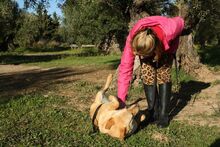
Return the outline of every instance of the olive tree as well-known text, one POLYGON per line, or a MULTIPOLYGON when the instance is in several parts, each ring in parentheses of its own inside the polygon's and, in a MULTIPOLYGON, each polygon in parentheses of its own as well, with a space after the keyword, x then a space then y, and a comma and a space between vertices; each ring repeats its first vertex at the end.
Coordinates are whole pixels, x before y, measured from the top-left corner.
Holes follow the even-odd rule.
POLYGON ((17 21, 19 17, 20 11, 18 7, 17 3, 11 0, 1 0, 0 3, 0 35, 0 50, 6 51, 7 50, 12 47, 13 47, 13 39, 15 35, 17 27, 17 21))

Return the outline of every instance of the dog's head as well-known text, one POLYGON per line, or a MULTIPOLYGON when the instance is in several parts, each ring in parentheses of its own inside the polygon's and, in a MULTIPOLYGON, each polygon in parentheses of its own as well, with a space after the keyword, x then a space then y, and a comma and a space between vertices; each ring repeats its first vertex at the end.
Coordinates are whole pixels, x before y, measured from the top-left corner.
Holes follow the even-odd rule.
POLYGON ((129 108, 124 108, 123 110, 119 110, 121 111, 120 114, 116 115, 109 119, 105 126, 105 129, 109 130, 108 133, 110 136, 118 138, 121 140, 124 140, 124 138, 132 134, 138 127, 139 123, 145 119, 144 115, 140 115, 140 111, 139 106, 135 104, 135 105, 130 106, 129 108), (141 117, 136 117, 139 116, 141 117))
POLYGON ((135 132, 139 126, 141 122, 143 122, 146 118, 146 114, 141 110, 140 109, 138 104, 135 104, 131 106, 128 109, 128 111, 132 114, 132 118, 127 129, 126 137, 129 136, 135 132))

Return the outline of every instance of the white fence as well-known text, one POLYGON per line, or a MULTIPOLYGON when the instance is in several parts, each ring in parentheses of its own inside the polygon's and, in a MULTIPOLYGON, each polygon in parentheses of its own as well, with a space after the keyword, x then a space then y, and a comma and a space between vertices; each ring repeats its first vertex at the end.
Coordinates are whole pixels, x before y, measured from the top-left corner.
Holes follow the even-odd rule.
POLYGON ((79 48, 79 46, 75 44, 70 44, 71 49, 79 48))
POLYGON ((82 45, 81 48, 91 48, 95 47, 95 45, 82 45))
POLYGON ((87 45, 83 45, 79 46, 76 44, 72 44, 70 45, 71 49, 82 48, 93 48, 97 46, 94 45, 90 45, 92 44, 87 45))

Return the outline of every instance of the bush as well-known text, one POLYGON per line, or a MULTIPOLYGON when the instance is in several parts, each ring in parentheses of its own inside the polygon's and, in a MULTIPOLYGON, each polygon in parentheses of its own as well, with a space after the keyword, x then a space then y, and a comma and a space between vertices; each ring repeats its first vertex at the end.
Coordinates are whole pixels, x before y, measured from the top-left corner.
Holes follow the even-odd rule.
POLYGON ((60 42, 54 41, 49 41, 47 44, 47 48, 56 48, 60 46, 60 42))
POLYGON ((22 47, 18 47, 20 48, 17 48, 13 51, 19 53, 23 53, 28 50, 22 47))

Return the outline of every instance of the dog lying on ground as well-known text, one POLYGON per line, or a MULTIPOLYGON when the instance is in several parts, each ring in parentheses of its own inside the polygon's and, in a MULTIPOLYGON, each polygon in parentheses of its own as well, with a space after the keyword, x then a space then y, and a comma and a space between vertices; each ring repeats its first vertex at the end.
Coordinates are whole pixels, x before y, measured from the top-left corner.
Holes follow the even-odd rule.
POLYGON ((99 91, 96 95, 95 99, 90 108, 90 118, 91 116, 93 122, 93 126, 98 129, 102 133, 108 134, 109 135, 113 137, 119 138, 120 140, 124 140, 125 137, 129 136, 136 131, 141 121, 142 122, 146 118, 144 114, 140 114, 139 107, 135 104, 127 108, 118 109, 119 107, 119 102, 117 98, 115 96, 111 95, 107 98, 105 95, 105 93, 108 89, 112 80, 112 75, 110 74, 107 79, 106 83, 103 89, 99 91))

